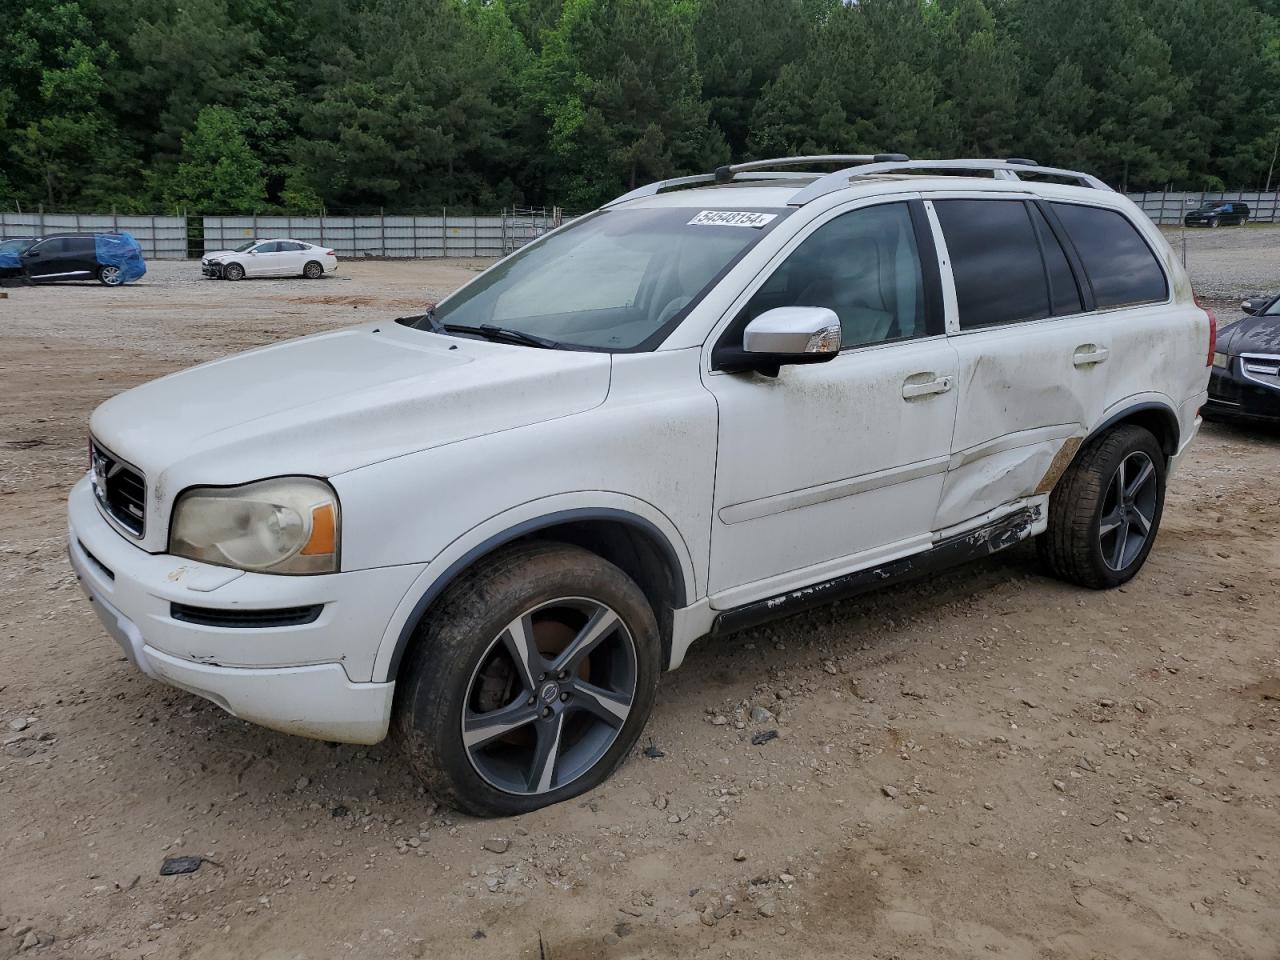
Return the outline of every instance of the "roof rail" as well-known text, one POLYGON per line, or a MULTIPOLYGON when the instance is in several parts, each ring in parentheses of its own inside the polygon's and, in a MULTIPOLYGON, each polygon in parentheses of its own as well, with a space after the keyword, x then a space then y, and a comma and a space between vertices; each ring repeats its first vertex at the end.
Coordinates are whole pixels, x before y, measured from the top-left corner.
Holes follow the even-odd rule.
POLYGON ((1020 173, 1034 173, 1062 177, 1074 181, 1081 186, 1110 191, 1110 187, 1097 178, 1083 172, 1042 166, 1027 158, 982 159, 912 160, 903 153, 841 154, 798 156, 751 161, 718 167, 713 173, 682 176, 646 184, 606 203, 606 207, 684 187, 729 183, 735 181, 788 179, 809 176, 817 177, 790 200, 790 206, 801 206, 817 198, 849 186, 853 177, 909 171, 947 170, 966 171, 990 171, 995 178, 1017 181, 1020 173), (777 168, 823 165, 834 163, 853 164, 828 174, 783 172, 777 168))
MULTIPOLYGON (((772 175, 765 175, 759 172, 788 167, 805 167, 841 163, 846 164, 886 162, 909 162, 907 155, 898 153, 882 153, 878 154, 843 154, 796 156, 751 161, 718 167, 712 174, 698 174, 659 181, 641 186, 605 204, 606 207, 642 197, 651 196, 681 187, 715 183, 725 183, 738 180, 784 179, 798 174, 776 173, 772 175)), ((815 177, 821 175, 810 170, 815 177)))
POLYGON ((801 206, 826 194, 848 187, 854 177, 909 171, 950 170, 973 171, 990 171, 995 178, 1017 181, 1020 173, 1035 173, 1061 177, 1075 181, 1080 186, 1110 191, 1110 187, 1094 176, 1078 171, 1042 166, 1023 158, 1005 159, 964 159, 873 162, 843 169, 815 180, 793 197, 788 205, 801 206))

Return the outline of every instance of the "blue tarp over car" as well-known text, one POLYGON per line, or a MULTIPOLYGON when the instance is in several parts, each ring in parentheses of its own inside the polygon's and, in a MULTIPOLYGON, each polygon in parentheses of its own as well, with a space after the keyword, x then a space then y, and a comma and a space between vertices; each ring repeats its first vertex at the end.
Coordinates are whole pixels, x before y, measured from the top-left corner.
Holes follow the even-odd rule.
POLYGON ((6 250, 0 247, 0 268, 21 268, 21 263, 18 250, 16 247, 12 250, 6 250))
POLYGON ((120 270, 120 283, 127 283, 142 277, 147 271, 140 245, 132 235, 126 232, 107 234, 98 234, 95 238, 97 260, 100 264, 117 266, 120 270))

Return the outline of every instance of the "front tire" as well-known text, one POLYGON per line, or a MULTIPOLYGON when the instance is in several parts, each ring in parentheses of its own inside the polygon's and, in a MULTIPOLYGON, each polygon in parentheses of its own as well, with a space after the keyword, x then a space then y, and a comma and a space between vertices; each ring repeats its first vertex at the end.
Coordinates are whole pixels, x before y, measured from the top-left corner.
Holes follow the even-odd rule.
POLYGON ((434 797, 477 816, 516 815, 566 800, 592 789, 606 779, 632 749, 653 707, 660 670, 660 639, 654 612, 639 587, 617 567, 580 547, 536 542, 513 546, 483 560, 448 587, 417 628, 397 685, 395 727, 413 769, 434 797))
POLYGON ((323 267, 318 261, 309 261, 304 265, 303 276, 308 279, 318 279, 323 275, 324 271, 323 267))
POLYGON ((1207 222, 1207 226, 1210 228, 1217 228, 1219 225, 1219 220, 1216 218, 1210 218, 1207 222))
POLYGON ((244 278, 245 274, 244 267, 237 263, 232 263, 225 266, 223 272, 223 278, 230 281, 238 281, 244 278))
POLYGON ((1055 576, 1085 587, 1100 589, 1114 588, 1133 578, 1143 566, 1157 535, 1165 500, 1166 459, 1156 438, 1145 428, 1121 424, 1085 446, 1050 495, 1048 530, 1038 540, 1039 555, 1055 576))
POLYGON ((113 286, 117 286, 122 284, 123 280, 122 272, 118 266, 112 265, 104 265, 98 268, 97 278, 102 285, 113 286))

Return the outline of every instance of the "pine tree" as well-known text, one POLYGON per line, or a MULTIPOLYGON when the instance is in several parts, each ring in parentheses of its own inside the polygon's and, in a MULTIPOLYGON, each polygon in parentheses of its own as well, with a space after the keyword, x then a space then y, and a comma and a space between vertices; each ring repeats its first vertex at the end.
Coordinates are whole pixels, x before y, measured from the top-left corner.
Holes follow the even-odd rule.
POLYGON ((191 131, 182 138, 180 162, 162 190, 166 201, 175 206, 206 213, 261 212, 266 206, 265 167, 251 149, 245 136, 243 120, 226 107, 210 106, 200 112, 191 131))

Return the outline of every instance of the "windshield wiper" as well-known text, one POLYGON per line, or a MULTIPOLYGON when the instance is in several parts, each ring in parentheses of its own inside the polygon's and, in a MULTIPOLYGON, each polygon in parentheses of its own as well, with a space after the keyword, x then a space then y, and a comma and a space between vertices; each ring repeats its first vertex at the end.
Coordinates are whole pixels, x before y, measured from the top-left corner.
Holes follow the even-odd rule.
POLYGON ((561 345, 558 341, 513 329, 501 327, 487 323, 476 326, 435 322, 434 314, 429 314, 429 321, 439 324, 440 329, 435 332, 453 332, 477 335, 492 341, 514 343, 546 349, 560 349, 561 345))

